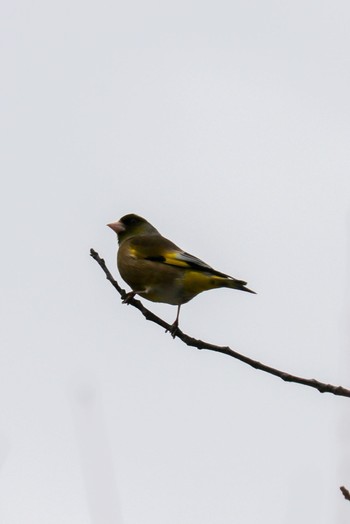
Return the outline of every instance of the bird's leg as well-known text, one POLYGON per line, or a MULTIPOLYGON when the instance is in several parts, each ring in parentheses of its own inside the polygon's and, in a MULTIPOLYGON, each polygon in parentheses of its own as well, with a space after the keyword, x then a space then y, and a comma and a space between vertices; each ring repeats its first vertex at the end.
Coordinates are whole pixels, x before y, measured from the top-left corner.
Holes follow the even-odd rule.
POLYGON ((124 303, 129 304, 131 300, 135 297, 136 293, 137 292, 132 291, 127 293, 122 297, 122 303, 124 303))
POLYGON ((144 290, 135 291, 131 291, 127 293, 125 293, 122 297, 122 303, 130 304, 131 300, 135 297, 136 294, 141 295, 139 294, 144 293, 146 292, 145 288, 144 290))
POLYGON ((168 330, 174 339, 178 330, 179 320, 179 315, 180 311, 181 305, 182 304, 178 305, 178 306, 176 318, 174 322, 171 326, 169 330, 168 330))

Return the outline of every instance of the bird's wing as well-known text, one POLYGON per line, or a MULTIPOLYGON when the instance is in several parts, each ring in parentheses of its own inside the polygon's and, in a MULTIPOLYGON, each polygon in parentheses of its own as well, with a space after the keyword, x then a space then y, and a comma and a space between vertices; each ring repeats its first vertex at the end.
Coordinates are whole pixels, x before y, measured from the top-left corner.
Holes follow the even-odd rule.
POLYGON ((220 276, 226 278, 233 278, 228 275, 217 271, 207 264, 198 258, 182 250, 171 241, 160 235, 142 235, 131 238, 130 241, 130 249, 133 255, 137 258, 161 263, 181 268, 207 272, 217 276, 220 276))

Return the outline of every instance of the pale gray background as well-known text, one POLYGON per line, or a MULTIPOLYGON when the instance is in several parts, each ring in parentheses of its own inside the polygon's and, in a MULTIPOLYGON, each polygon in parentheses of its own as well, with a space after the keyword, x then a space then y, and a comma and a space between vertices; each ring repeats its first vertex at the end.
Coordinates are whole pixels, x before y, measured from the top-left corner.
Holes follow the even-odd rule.
MULTIPOLYGON (((104 225, 128 212, 140 213, 180 246, 222 271, 247 280, 258 296, 225 290, 203 294, 182 309, 181 327, 188 333, 215 343, 227 344, 266 363, 300 375, 349 386, 349 218, 350 63, 349 2, 336 0, 312 1, 125 2, 66 0, 59 2, 13 0, 4 4, 0 20, 2 45, 1 86, 1 175, 2 319, 0 365, 0 522, 6 524, 103 524, 320 523, 347 524, 350 508, 338 489, 342 483, 350 488, 349 401, 275 379, 222 355, 190 349, 141 318, 135 309, 123 305, 88 252, 93 246, 115 271, 116 238, 104 225)), ((170 322, 176 314, 173 306, 147 304, 170 322)))

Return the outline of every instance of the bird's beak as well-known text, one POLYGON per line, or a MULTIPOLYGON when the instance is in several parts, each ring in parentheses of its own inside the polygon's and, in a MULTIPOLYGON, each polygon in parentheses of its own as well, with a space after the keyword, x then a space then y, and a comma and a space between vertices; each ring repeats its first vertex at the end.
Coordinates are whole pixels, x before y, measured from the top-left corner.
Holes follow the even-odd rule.
POLYGON ((114 232, 118 234, 124 231, 125 231, 125 227, 121 222, 117 221, 117 222, 107 224, 107 226, 111 228, 114 232))

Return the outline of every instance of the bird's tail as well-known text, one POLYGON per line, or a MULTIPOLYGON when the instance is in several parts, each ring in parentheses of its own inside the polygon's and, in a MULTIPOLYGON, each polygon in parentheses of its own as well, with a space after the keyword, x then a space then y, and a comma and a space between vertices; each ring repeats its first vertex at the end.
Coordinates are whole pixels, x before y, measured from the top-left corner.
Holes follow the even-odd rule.
POLYGON ((222 287, 226 287, 228 288, 235 289, 247 292, 254 294, 256 294, 256 292, 246 287, 247 283, 247 282, 240 280, 239 280, 232 277, 230 278, 226 278, 222 283, 222 287))

